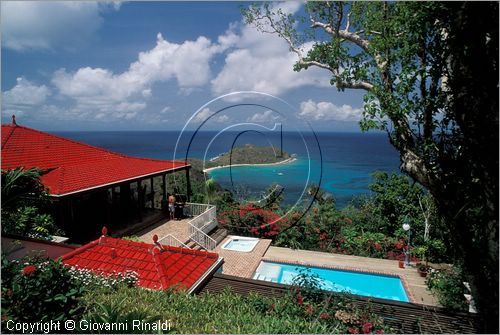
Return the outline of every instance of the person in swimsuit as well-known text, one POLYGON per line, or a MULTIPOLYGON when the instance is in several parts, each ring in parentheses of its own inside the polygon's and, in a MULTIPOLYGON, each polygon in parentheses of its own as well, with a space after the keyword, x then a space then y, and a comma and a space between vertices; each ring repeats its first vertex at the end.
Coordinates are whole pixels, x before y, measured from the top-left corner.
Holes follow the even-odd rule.
POLYGON ((170 195, 168 198, 168 203, 170 218, 171 220, 176 218, 175 217, 174 214, 175 206, 174 206, 176 199, 174 195, 170 195))

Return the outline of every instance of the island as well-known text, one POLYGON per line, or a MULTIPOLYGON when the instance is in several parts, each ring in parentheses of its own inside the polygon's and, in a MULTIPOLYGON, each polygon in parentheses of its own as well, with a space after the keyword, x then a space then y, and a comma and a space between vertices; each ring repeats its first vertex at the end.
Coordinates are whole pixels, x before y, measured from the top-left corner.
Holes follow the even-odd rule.
POLYGON ((230 151, 213 158, 205 162, 205 167, 204 172, 209 172, 210 170, 232 166, 257 165, 271 165, 289 163, 297 159, 294 154, 291 155, 285 151, 281 152, 279 148, 266 147, 262 147, 251 144, 246 144, 243 146, 234 148, 230 151))

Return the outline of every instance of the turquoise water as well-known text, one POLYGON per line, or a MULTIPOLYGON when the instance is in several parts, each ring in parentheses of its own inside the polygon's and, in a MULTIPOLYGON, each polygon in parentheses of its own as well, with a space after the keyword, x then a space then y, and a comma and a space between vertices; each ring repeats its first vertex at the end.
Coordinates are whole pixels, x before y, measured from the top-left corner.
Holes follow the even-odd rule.
MULTIPOLYGON (((284 188, 284 205, 294 205, 304 190, 310 169, 309 184, 321 184, 322 188, 334 195, 338 207, 344 207, 354 196, 369 193, 368 185, 371 181, 370 173, 376 170, 391 172, 399 172, 399 155, 389 142, 386 134, 376 133, 336 133, 324 132, 316 133, 317 138, 305 133, 304 138, 292 132, 283 132, 283 136, 265 137, 259 134, 247 133, 239 137, 235 145, 243 145, 249 143, 262 146, 272 145, 278 149, 281 142, 283 150, 298 157, 297 161, 288 165, 254 167, 250 166, 216 170, 210 173, 226 189, 239 188, 247 191, 251 197, 259 198, 272 183, 277 183, 284 188), (319 144, 320 150, 316 147, 316 138, 319 144), (231 180, 230 171, 233 178, 233 184, 231 180), (304 141, 308 144, 305 149, 304 141)), ((229 151, 237 133, 226 132, 212 142, 217 132, 205 131, 191 134, 193 138, 193 142, 180 141, 177 153, 174 158, 174 150, 180 131, 167 131, 163 132, 60 132, 56 134, 132 156, 166 159, 183 159, 187 156, 203 159, 208 159, 229 151)))
POLYGON ((330 269, 315 267, 307 267, 299 265, 293 265, 263 261, 259 266, 253 278, 285 284, 292 284, 294 278, 298 275, 300 270, 310 269, 309 274, 314 275, 315 274, 319 277, 321 288, 327 290, 339 292, 345 291, 353 294, 399 301, 408 302, 409 300, 400 278, 393 276, 378 275, 365 273, 330 269))
POLYGON ((258 240, 256 239, 244 239, 232 238, 228 243, 223 246, 223 249, 237 251, 244 252, 248 252, 252 251, 255 246, 258 242, 258 240))

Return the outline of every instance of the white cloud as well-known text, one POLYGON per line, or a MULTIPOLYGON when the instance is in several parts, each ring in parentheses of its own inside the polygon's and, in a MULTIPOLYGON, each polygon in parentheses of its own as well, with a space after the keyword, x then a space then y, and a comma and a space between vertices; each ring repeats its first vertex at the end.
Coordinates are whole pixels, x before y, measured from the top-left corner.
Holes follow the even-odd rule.
POLYGON ((71 73, 63 69, 56 71, 53 76, 52 81, 61 95, 74 100, 78 109, 92 109, 97 112, 110 111, 138 111, 146 107, 146 99, 152 96, 151 86, 155 83, 175 79, 180 89, 185 91, 193 88, 200 87, 207 83, 211 76, 209 61, 221 50, 219 45, 211 43, 208 39, 202 36, 193 41, 185 41, 181 44, 169 43, 159 32, 156 46, 150 50, 139 53, 138 60, 132 63, 127 70, 121 73, 114 73, 108 69, 100 68, 83 67, 71 73))
MULTIPOLYGON (((328 87, 330 78, 327 71, 317 68, 311 68, 306 71, 294 72, 293 67, 297 60, 296 54, 291 52, 285 41, 278 36, 259 32, 255 28, 245 25, 241 25, 238 32, 234 25, 223 35, 219 37, 219 42, 232 47, 231 51, 226 54, 224 67, 212 81, 212 91, 216 96, 233 91, 244 90, 253 90, 275 95, 282 94, 292 89, 307 86, 328 87)), ((303 50, 310 48, 312 44, 302 45, 303 50)))
POLYGON ((44 85, 38 86, 22 77, 16 79, 17 83, 13 88, 7 91, 3 92, 3 99, 2 103, 5 107, 26 108, 43 104, 51 93, 48 87, 44 85))
POLYGON ((102 22, 101 12, 110 8, 119 9, 116 5, 91 1, 80 2, 72 1, 2 1, 1 5, 2 37, 2 46, 19 51, 34 49, 50 49, 60 47, 67 49, 72 49, 87 42, 99 28, 102 22))
POLYGON ((192 120, 192 121, 196 123, 200 123, 206 120, 211 116, 214 114, 210 109, 211 108, 206 107, 197 113, 192 120))
POLYGON ((211 108, 206 107, 196 114, 192 120, 192 122, 196 123, 200 123, 205 121, 209 119, 210 118, 209 122, 211 121, 219 123, 225 123, 230 121, 232 119, 227 115, 223 114, 212 117, 215 113, 214 112, 209 109, 211 108))
POLYGON ((359 108, 354 108, 351 106, 345 104, 341 106, 338 106, 330 102, 315 102, 311 99, 301 102, 300 107, 300 112, 298 113, 298 117, 312 121, 332 120, 339 121, 359 121, 362 115, 363 109, 359 108))
POLYGON ((171 107, 169 106, 165 106, 160 112, 160 114, 164 114, 169 113, 167 112, 171 110, 171 107))
POLYGON ((273 114, 273 111, 269 110, 266 111, 262 113, 256 113, 252 116, 247 119, 248 122, 262 123, 269 122, 277 121, 279 118, 279 116, 273 114))

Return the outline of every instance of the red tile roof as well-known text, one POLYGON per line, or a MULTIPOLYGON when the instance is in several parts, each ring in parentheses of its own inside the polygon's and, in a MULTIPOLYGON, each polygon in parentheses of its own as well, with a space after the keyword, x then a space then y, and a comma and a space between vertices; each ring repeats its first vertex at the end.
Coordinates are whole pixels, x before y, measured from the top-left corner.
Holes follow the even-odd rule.
POLYGON ((14 124, 10 125, 2 125, 2 158, 1 169, 13 169, 17 167, 31 168, 36 167, 46 171, 41 178, 42 183, 47 186, 51 195, 61 195, 112 184, 140 177, 168 171, 190 165, 183 162, 138 158, 112 152, 106 150, 25 127, 14 124))
POLYGON ((156 289, 165 289, 171 286, 178 284, 188 290, 219 260, 218 254, 210 252, 167 246, 162 246, 162 251, 157 245, 119 239, 107 236, 103 236, 99 239, 91 242, 63 256, 62 261, 66 265, 89 270, 97 274, 110 275, 114 273, 123 273, 127 271, 135 271, 139 276, 138 285, 143 288, 156 289))

